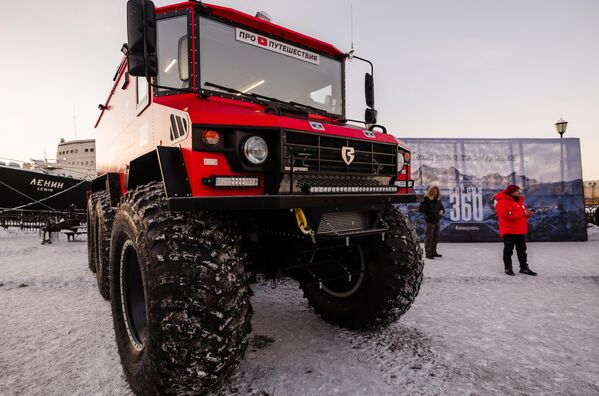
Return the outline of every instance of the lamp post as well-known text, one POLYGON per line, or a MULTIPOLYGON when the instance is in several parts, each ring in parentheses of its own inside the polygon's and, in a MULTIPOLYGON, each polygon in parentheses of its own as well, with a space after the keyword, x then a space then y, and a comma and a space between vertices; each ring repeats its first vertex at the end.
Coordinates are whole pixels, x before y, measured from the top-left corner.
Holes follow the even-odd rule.
POLYGON ((568 122, 562 118, 560 116, 560 118, 555 124, 556 129, 559 134, 560 134, 560 138, 563 138, 563 135, 566 131, 567 126, 568 122))
MULTIPOLYGON (((567 121, 560 117, 560 118, 555 124, 556 129, 560 136, 560 139, 563 139, 563 136, 566 131, 567 126, 568 122, 567 121)), ((560 162, 561 182, 561 186, 562 194, 564 191, 564 171, 563 142, 560 141, 560 162)))

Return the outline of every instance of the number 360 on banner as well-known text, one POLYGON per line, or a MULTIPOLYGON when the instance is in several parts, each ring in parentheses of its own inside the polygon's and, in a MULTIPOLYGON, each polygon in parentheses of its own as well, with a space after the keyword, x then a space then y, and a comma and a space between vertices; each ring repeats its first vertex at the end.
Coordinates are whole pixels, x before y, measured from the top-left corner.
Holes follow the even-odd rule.
POLYGON ((483 212, 482 189, 477 187, 456 186, 450 190, 449 199, 451 206, 450 213, 450 219, 455 222, 482 221, 483 219, 483 212))

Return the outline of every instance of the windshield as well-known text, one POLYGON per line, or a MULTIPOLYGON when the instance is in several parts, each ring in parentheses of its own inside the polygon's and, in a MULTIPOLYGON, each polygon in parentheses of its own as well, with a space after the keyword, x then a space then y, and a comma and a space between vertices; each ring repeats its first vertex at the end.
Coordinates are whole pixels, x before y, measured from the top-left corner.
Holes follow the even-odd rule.
POLYGON ((200 72, 202 89, 214 90, 215 86, 205 85, 208 82, 237 90, 249 94, 254 93, 271 97, 287 102, 295 102, 314 107, 335 115, 343 115, 342 80, 342 63, 332 58, 249 31, 202 17, 200 21, 200 72))

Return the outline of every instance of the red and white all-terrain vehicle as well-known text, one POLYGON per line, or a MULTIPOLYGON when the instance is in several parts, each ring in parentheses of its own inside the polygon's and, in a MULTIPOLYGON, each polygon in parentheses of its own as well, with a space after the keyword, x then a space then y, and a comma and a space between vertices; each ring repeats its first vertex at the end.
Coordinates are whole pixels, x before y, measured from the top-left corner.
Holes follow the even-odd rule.
POLYGON ((272 23, 261 13, 255 17, 227 8, 192 1, 155 9, 151 1, 128 1, 128 44, 123 46, 125 56, 114 77, 114 82, 97 123, 97 154, 98 172, 88 204, 89 230, 89 267, 95 272, 102 297, 111 300, 116 339, 126 379, 137 394, 203 393, 220 385, 241 361, 248 341, 251 314, 249 282, 286 275, 298 281, 310 306, 327 321, 352 329, 382 326, 398 319, 412 305, 421 284, 423 264, 417 236, 395 204, 416 201, 410 177, 410 151, 376 122, 372 74, 365 75, 366 109, 364 128, 349 124, 345 116, 345 61, 351 56, 326 43, 272 23))

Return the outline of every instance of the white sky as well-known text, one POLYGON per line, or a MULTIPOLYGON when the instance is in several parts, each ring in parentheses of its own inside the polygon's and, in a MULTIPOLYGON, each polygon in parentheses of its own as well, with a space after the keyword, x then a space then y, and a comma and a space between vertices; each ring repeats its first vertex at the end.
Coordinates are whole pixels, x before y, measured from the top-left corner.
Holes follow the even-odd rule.
MULTIPOLYGON (((233 7, 252 14, 259 10, 267 11, 277 23, 329 42, 346 51, 350 46, 350 3, 354 10, 354 38, 356 53, 375 62, 376 102, 380 121, 400 137, 557 137, 553 123, 561 116, 569 121, 567 137, 581 137, 584 179, 599 179, 599 1, 563 0, 377 1, 305 0, 300 2, 279 0, 214 0, 218 4, 233 7)), ((0 85, 4 93, 0 97, 0 157, 23 159, 44 156, 44 148, 53 159, 59 138, 73 139, 75 135, 73 115, 75 111, 78 138, 95 138, 93 126, 98 113, 97 105, 106 99, 121 54, 119 50, 126 37, 124 0, 89 1, 61 0, 24 3, 12 0, 0 0, 0 85)), ((354 63, 348 67, 348 117, 361 118, 363 110, 362 65, 354 63)), ((156 5, 166 5, 171 1, 158 0, 156 5)))

